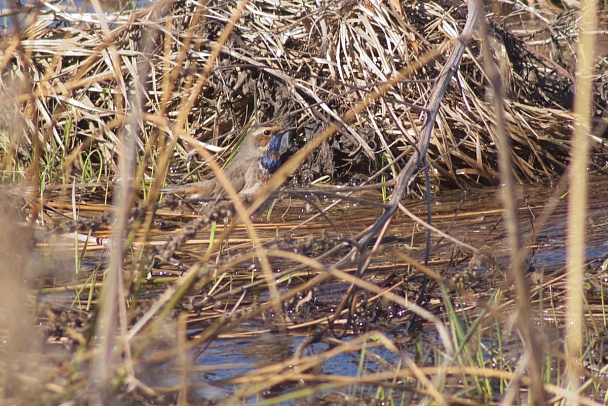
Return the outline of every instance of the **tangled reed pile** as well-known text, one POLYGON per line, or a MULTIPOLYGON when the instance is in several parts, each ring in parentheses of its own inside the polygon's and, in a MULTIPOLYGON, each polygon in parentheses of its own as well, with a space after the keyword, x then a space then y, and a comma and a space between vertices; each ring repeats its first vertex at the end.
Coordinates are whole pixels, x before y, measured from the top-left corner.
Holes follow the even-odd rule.
MULTIPOLYGON (((341 122, 345 112, 402 69, 410 69, 407 78, 386 91, 311 155, 292 181, 303 185, 328 174, 334 181, 355 184, 373 175, 391 178, 412 150, 421 124, 419 118, 452 42, 457 40, 466 13, 454 2, 339 1, 331 2, 254 0, 249 2, 215 1, 202 6, 194 1, 156 2, 148 8, 108 15, 67 13, 47 4, 29 11, 29 16, 17 27, 8 28, 0 43, 2 153, 12 158, 3 170, 23 169, 34 163, 50 170, 44 179, 59 182, 73 176, 86 182, 116 176, 117 141, 125 131, 136 135, 142 179, 163 178, 167 169, 157 162, 158 153, 170 150, 175 182, 196 180, 201 165, 192 164, 192 138, 212 145, 229 146, 241 129, 251 123, 274 121, 297 126, 302 143, 331 122, 341 122)), ((559 18, 530 33, 512 24, 515 19, 541 20, 523 4, 515 2, 506 5, 505 16, 489 18, 495 55, 508 91, 504 104, 517 176, 524 181, 546 180, 564 171, 568 154, 572 115, 568 112, 573 73, 573 56, 555 55, 572 48, 575 39, 559 18), (530 45, 544 35, 542 49, 530 45)), ((488 100, 493 94, 484 77, 479 46, 474 37, 442 103, 427 158, 437 183, 464 186, 498 183, 494 137, 494 115, 488 100)), ((605 159, 601 144, 605 130, 599 120, 594 169, 603 168, 605 159)), ((603 116, 605 105, 602 77, 598 75, 597 114, 603 116)), ((600 58, 598 73, 607 62, 600 58)))

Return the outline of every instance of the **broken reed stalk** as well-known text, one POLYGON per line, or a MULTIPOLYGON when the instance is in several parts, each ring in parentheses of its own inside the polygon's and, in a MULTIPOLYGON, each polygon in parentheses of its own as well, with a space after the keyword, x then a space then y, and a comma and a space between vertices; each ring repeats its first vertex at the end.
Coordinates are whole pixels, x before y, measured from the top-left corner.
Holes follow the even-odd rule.
MULTIPOLYGON (((468 8, 467 20, 460 36, 454 40, 452 53, 436 79, 426 106, 424 110, 425 118, 414 152, 397 177, 395 187, 387 208, 366 236, 360 239, 359 243, 364 249, 369 243, 387 224, 397 210, 399 204, 405 195, 409 185, 413 182, 415 173, 423 162, 427 152, 441 103, 450 81, 458 68, 467 44, 475 31, 479 15, 481 15, 483 10, 476 2, 472 2, 468 8)), ((369 264, 367 261, 360 264, 357 275, 361 276, 369 264)), ((379 241, 383 235, 379 235, 379 241)))
MULTIPOLYGON (((356 275, 360 278, 371 262, 372 255, 367 256, 368 246, 374 237, 378 243, 382 239, 392 218, 395 213, 409 186, 413 181, 416 170, 424 163, 440 106, 449 83, 459 65, 467 44, 475 31, 479 15, 483 9, 477 2, 471 2, 468 8, 467 19, 461 35, 454 42, 452 52, 436 79, 424 112, 425 118, 414 152, 400 172, 396 180, 396 184, 388 206, 383 213, 359 240, 358 248, 354 249, 359 258, 356 275)), ((356 288, 353 283, 335 312, 336 317, 341 314, 343 309, 348 306, 356 288)), ((380 95, 380 91, 369 96, 365 101, 380 95)), ((383 85, 380 90, 391 84, 392 79, 383 85)), ((354 110, 350 110, 345 117, 354 110)), ((447 362, 450 357, 445 357, 447 362)), ((436 379, 442 379, 441 375, 436 379)))

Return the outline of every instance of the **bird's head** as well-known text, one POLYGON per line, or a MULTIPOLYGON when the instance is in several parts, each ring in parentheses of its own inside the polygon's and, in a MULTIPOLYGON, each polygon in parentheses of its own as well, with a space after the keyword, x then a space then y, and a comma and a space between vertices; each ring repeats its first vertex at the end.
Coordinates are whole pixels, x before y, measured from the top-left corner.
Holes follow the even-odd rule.
POLYGON ((278 126, 272 127, 263 127, 255 130, 254 136, 255 142, 260 153, 260 159, 259 163, 261 168, 271 174, 273 174, 280 167, 284 160, 287 153, 293 144, 293 138, 294 128, 286 128, 278 126))

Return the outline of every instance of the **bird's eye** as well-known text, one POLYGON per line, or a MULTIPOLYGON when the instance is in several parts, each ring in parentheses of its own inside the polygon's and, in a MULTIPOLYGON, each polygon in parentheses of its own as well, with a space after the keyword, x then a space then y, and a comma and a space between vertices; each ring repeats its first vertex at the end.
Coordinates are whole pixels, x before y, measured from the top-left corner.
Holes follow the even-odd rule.
POLYGON ((271 131, 269 130, 265 130, 264 133, 264 135, 269 136, 271 135, 271 131))

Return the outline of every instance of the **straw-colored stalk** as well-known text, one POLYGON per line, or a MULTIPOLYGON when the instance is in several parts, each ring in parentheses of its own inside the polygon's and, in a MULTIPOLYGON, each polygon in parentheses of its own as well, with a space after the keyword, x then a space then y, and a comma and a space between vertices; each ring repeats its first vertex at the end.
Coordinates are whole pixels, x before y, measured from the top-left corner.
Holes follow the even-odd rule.
MULTIPOLYGON (((491 46, 485 21, 481 21, 480 26, 483 50, 484 66, 488 80, 493 89, 492 104, 495 110, 495 126, 496 142, 499 159, 499 167, 502 185, 501 198, 504 206, 505 226, 507 230, 509 247, 511 254, 511 277, 514 281, 518 300, 517 314, 519 322, 518 326, 524 343, 525 352, 520 365, 523 369, 527 369, 531 378, 530 393, 530 404, 541 405, 545 403, 545 390, 543 386, 542 369, 543 350, 539 337, 535 334, 532 318, 530 295, 530 290, 526 278, 525 253, 521 239, 522 232, 518 216, 517 198, 518 192, 513 174, 512 155, 512 141, 507 129, 504 108, 504 91, 499 70, 492 58, 491 46)), ((511 386, 511 391, 519 385, 519 380, 514 380, 511 386)))
MULTIPOLYGON (((587 177, 588 153, 590 145, 589 132, 591 127, 592 101, 592 78, 594 62, 595 46, 594 32, 596 27, 597 5, 595 1, 581 0, 581 22, 579 28, 579 41, 576 81, 576 91, 574 109, 576 119, 571 152, 570 192, 569 197, 567 249, 568 268, 567 323, 565 350, 567 358, 567 382, 571 391, 576 392, 580 385, 579 377, 580 373, 581 351, 583 343, 583 314, 585 259, 585 244, 586 238, 588 181, 587 177)), ((578 404, 577 400, 573 399, 570 404, 578 404)))

